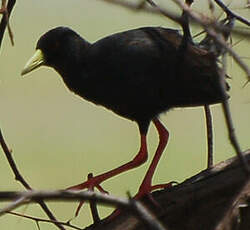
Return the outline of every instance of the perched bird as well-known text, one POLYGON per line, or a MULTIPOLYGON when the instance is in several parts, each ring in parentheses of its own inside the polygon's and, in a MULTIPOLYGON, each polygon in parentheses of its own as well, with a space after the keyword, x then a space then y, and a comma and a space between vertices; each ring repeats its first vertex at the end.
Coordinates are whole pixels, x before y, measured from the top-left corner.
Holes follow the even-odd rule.
POLYGON ((144 27, 110 35, 92 44, 88 42, 71 29, 64 27, 58 27, 47 32, 38 40, 35 54, 27 63, 22 72, 23 75, 43 65, 54 68, 59 74, 68 88, 73 92, 83 98, 96 104, 101 105, 121 116, 136 122, 139 128, 141 142, 139 151, 132 161, 100 175, 93 177, 81 184, 70 187, 74 189, 97 188, 102 190, 100 184, 104 181, 123 172, 139 166, 147 160, 147 144, 146 137, 150 121, 154 123, 159 135, 159 144, 153 159, 138 192, 137 198, 147 194, 154 189, 167 186, 166 184, 152 186, 152 178, 163 151, 168 141, 169 133, 158 118, 159 114, 175 107, 197 106, 220 103, 226 96, 219 86, 219 77, 220 69, 217 64, 216 57, 207 51, 189 42, 183 47, 182 42, 182 35, 176 30, 157 27, 144 27))

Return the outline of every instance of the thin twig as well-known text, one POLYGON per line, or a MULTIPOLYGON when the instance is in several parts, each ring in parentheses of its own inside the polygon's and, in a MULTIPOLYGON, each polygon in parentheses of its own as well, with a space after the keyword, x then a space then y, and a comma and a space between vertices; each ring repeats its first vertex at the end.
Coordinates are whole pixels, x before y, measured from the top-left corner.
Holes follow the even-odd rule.
POLYGON ((250 70, 247 64, 241 60, 240 56, 229 46, 227 44, 221 37, 217 36, 217 33, 213 30, 210 28, 209 27, 206 31, 214 40, 215 41, 223 47, 234 59, 237 64, 244 70, 247 75, 248 79, 250 79, 250 70))
POLYGON ((213 27, 211 23, 210 24, 206 22, 207 18, 204 21, 204 17, 202 18, 187 5, 180 0, 173 0, 177 5, 187 13, 188 13, 189 17, 199 23, 205 30, 214 40, 217 43, 223 47, 226 51, 230 53, 230 54, 234 59, 239 66, 245 71, 249 80, 250 80, 250 69, 249 69, 247 64, 241 60, 238 54, 231 49, 227 44, 218 34, 215 30, 215 29, 219 29, 214 25, 213 27))
POLYGON ((206 120, 207 140, 207 168, 211 168, 213 165, 213 133, 212 118, 211 111, 209 105, 205 105, 204 107, 206 120))
POLYGON ((7 145, 2 134, 1 129, 0 131, 0 143, 7 159, 10 166, 15 176, 15 179, 21 183, 26 189, 31 190, 31 187, 29 185, 20 173, 14 160, 12 156, 12 154, 7 145))
POLYGON ((100 1, 104 1, 104 2, 109 4, 121 6, 129 9, 132 10, 136 11, 144 9, 142 10, 149 13, 159 14, 158 13, 154 8, 147 7, 146 4, 142 4, 145 2, 143 1, 138 3, 134 3, 130 1, 130 2, 122 0, 102 0, 100 1))
POLYGON ((219 5, 222 9, 227 15, 235 18, 239 21, 248 26, 250 26, 250 21, 246 19, 245 18, 238 15, 233 12, 220 0, 213 0, 215 1, 217 5, 219 5))
POLYGON ((14 212, 10 211, 6 213, 9 214, 20 217, 32 220, 36 222, 42 222, 55 224, 55 223, 63 225, 67 227, 68 227, 78 230, 82 230, 82 228, 76 226, 71 224, 68 222, 54 221, 40 218, 32 216, 27 215, 14 212))
MULTIPOLYGON (((8 23, 11 13, 16 2, 16 0, 9 0, 6 8, 5 11, 4 15, 1 20, 0 27, 0 49, 1 47, 2 42, 3 38, 3 37, 6 27, 9 27, 8 29, 11 42, 13 43, 11 44, 14 44, 13 39, 13 32, 12 34, 11 30, 9 26, 9 23, 8 23)), ((2 3, 3 5, 3 2, 2 3)))
POLYGON ((0 192, 0 201, 8 201, 19 198, 20 197, 26 197, 27 201, 29 199, 28 203, 29 202, 35 202, 38 200, 47 200, 60 201, 64 200, 71 201, 96 201, 96 202, 108 205, 117 206, 123 208, 125 208, 129 206, 129 199, 125 198, 121 198, 110 195, 104 194, 100 192, 88 191, 66 190, 42 191, 44 190, 26 190, 28 191, 18 192, 0 192))
POLYGON ((230 111, 229 104, 227 100, 226 100, 222 103, 223 111, 225 116, 226 122, 228 129, 228 133, 230 141, 232 145, 236 151, 237 154, 243 166, 243 168, 248 176, 250 173, 249 165, 245 159, 245 158, 242 154, 242 152, 239 143, 237 139, 237 137, 235 133, 235 128, 234 128, 232 119, 230 111))
MULTIPOLYGON (((27 190, 32 190, 31 186, 27 183, 23 176, 21 175, 13 158, 11 152, 8 147, 6 143, 2 134, 1 129, 0 130, 0 144, 4 152, 10 166, 15 176, 15 179, 19 181, 27 190)), ((43 201, 38 201, 39 204, 50 219, 54 221, 57 221, 54 215, 43 201)), ((64 230, 65 230, 64 227, 60 225, 55 223, 55 224, 59 229, 64 230)))
POLYGON ((14 46, 14 38, 13 33, 10 26, 9 21, 9 16, 8 9, 6 7, 6 0, 3 0, 2 3, 1 10, 0 8, 0 13, 4 15, 2 16, 5 17, 7 22, 7 26, 10 39, 12 46, 14 46))
MULTIPOLYGON (((133 3, 129 1, 123 0, 100 0, 107 3, 124 7, 128 9, 136 11, 141 10, 148 13, 160 14, 164 15, 179 24, 181 24, 182 20, 181 17, 171 11, 164 9, 156 4, 151 0, 144 0, 149 3, 153 8, 149 8, 146 4, 137 3, 133 3)), ((214 19, 207 16, 203 14, 196 13, 199 19, 198 21, 194 19, 192 19, 192 23, 195 25, 201 25, 201 22, 202 23, 208 27, 212 27, 217 31, 223 32, 227 32, 228 30, 220 25, 216 24, 214 19)), ((246 31, 240 30, 237 29, 237 28, 230 31, 234 34, 240 36, 245 36, 249 37, 250 35, 249 31, 245 30, 246 31)), ((144 2, 143 0, 142 3, 144 2)))
POLYGON ((226 122, 228 130, 229 139, 237 154, 243 166, 243 170, 246 172, 246 176, 249 177, 250 175, 250 169, 246 160, 242 153, 237 137, 235 133, 235 129, 233 123, 228 100, 227 101, 225 90, 226 92, 226 85, 225 81, 226 77, 226 54, 225 52, 222 56, 222 70, 220 74, 220 84, 221 90, 225 96, 224 95, 224 99, 222 103, 222 106, 226 122))
MULTIPOLYGON (((16 203, 12 207, 14 208, 22 204, 23 204, 23 200, 18 201, 20 197, 25 199, 25 203, 36 202, 39 200, 67 201, 94 201, 99 203, 113 206, 133 212, 136 216, 140 217, 143 223, 147 223, 147 225, 151 224, 151 229, 158 230, 166 230, 156 219, 148 210, 147 208, 140 204, 140 202, 135 200, 136 201, 131 202, 131 199, 125 198, 120 198, 98 192, 88 191, 61 190, 53 191, 37 191, 31 190, 23 192, 0 192, 0 200, 10 200, 17 199, 12 203, 16 203), (152 225, 152 220, 154 220, 152 225)), ((7 211, 11 211, 9 207, 7 211)))
POLYGON ((148 3, 153 7, 160 13, 165 16, 178 23, 181 24, 183 23, 182 18, 183 17, 178 16, 175 14, 160 7, 151 0, 147 0, 148 3))

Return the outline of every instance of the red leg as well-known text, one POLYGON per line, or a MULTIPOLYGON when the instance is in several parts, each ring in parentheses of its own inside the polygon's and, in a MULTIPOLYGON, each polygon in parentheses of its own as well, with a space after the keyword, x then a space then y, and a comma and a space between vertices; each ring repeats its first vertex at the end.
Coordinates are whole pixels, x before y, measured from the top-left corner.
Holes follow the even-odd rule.
POLYGON ((165 148, 167 144, 169 136, 169 134, 167 130, 156 117, 153 121, 154 124, 157 129, 159 136, 159 143, 156 152, 148 170, 145 176, 137 194, 135 197, 136 199, 140 198, 145 195, 149 193, 153 190, 158 188, 162 188, 169 187, 171 183, 169 184, 165 184, 152 186, 152 178, 155 171, 156 167, 165 148))
MULTIPOLYGON (((160 184, 152 186, 152 178, 155 171, 157 165, 164 150, 166 146, 168 141, 169 135, 168 131, 166 129, 156 117, 153 121, 155 126, 156 126, 159 136, 159 143, 156 152, 148 170, 139 189, 139 190, 134 199, 139 199, 145 195, 149 195, 149 193, 153 190, 161 188, 166 188, 172 186, 172 183, 160 184)), ((120 214, 120 210, 116 209, 111 215, 107 217, 107 220, 110 220, 120 214)), ((149 198, 157 207, 158 205, 150 195, 149 198)))
POLYGON ((69 190, 75 190, 90 189, 88 188, 92 189, 95 187, 100 190, 102 190, 101 186, 100 185, 102 182, 108 179, 121 173, 137 167, 141 165, 146 161, 148 156, 147 151, 146 134, 142 134, 140 135, 141 139, 141 144, 140 149, 138 153, 135 158, 131 161, 119 167, 105 173, 89 179, 86 182, 67 188, 69 190))

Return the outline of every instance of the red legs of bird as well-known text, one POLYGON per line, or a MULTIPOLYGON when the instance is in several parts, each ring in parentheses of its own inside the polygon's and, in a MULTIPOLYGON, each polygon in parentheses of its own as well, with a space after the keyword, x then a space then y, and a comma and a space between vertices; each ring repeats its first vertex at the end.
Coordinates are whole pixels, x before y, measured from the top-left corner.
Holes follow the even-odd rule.
MULTIPOLYGON (((150 192, 157 189, 171 187, 173 183, 173 182, 162 184, 154 185, 153 187, 152 182, 152 178, 158 163, 163 152, 168 142, 169 134, 167 130, 156 117, 154 120, 153 118, 153 122, 158 132, 159 136, 159 143, 156 151, 152 161, 146 174, 140 186, 139 190, 135 196, 134 199, 139 199, 146 195, 148 196, 148 197, 155 206, 159 206, 159 205, 152 197, 150 192)), ((120 210, 116 209, 111 215, 107 217, 107 220, 110 220, 120 214, 120 210)))
POLYGON ((165 148, 168 142, 169 137, 169 133, 167 130, 160 121, 156 118, 152 120, 158 132, 159 136, 159 143, 156 151, 152 161, 146 174, 141 184, 138 192, 134 198, 138 199, 146 195, 150 194, 150 192, 156 189, 170 187, 172 183, 160 184, 152 186, 152 178, 154 174, 155 170, 165 148))
MULTIPOLYGON (((137 167, 144 163, 147 159, 148 158, 147 149, 146 136, 145 134, 141 134, 141 144, 139 152, 133 160, 119 167, 105 173, 98 176, 93 177, 89 178, 86 182, 67 188, 67 190, 81 190, 83 189, 94 190, 95 187, 101 192, 107 193, 100 185, 102 182, 108 179, 121 173, 137 167)), ((76 211, 75 215, 77 216, 84 202, 80 202, 76 211)))
MULTIPOLYGON (((73 190, 92 189, 95 187, 102 192, 107 192, 99 185, 104 181, 108 179, 121 173, 137 167, 141 165, 146 161, 148 156, 147 151, 147 147, 146 134, 140 133, 141 140, 141 144, 139 152, 133 160, 119 167, 98 176, 93 177, 88 179, 86 182, 67 188, 69 190, 73 190)), ((135 199, 138 199, 150 193, 153 189, 165 188, 171 186, 171 183, 163 184, 152 186, 152 178, 158 163, 165 147, 168 141, 169 135, 168 131, 166 129, 156 117, 153 122, 158 132, 159 136, 159 143, 156 152, 148 170, 145 176, 137 194, 136 193, 135 199)), ((81 203, 76 212, 78 212, 81 205, 82 205, 81 203)))
POLYGON ((91 188, 91 189, 95 187, 102 192, 105 191, 101 188, 100 184, 104 181, 121 173, 137 167, 143 164, 147 159, 147 152, 146 135, 142 134, 141 135, 141 144, 139 152, 133 160, 119 167, 109 171, 105 173, 91 178, 86 181, 86 182, 67 188, 69 190, 79 190, 91 188))
MULTIPOLYGON (((102 182, 108 179, 121 173, 137 167, 141 165, 146 161, 148 157, 147 150, 146 136, 145 134, 141 134, 141 144, 139 152, 133 160, 119 167, 100 175, 93 177, 89 178, 86 182, 67 188, 67 190, 80 190, 84 189, 93 190, 95 187, 101 192, 107 193, 100 185, 102 182)), ((81 202, 78 207, 76 211, 76 216, 77 216, 83 203, 84 202, 81 202)))

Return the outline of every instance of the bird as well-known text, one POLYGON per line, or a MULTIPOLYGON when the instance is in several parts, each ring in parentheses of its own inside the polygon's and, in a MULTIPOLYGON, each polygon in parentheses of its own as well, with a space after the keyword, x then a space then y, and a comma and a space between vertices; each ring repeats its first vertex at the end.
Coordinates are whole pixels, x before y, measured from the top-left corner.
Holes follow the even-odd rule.
POLYGON ((161 27, 143 27, 116 33, 103 38, 93 43, 88 42, 76 32, 67 27, 60 26, 52 29, 41 36, 37 43, 35 53, 28 61, 20 75, 24 75, 42 66, 52 67, 61 77, 68 89, 82 98, 96 105, 100 105, 127 119, 134 121, 138 126, 140 137, 140 149, 132 160, 116 168, 93 177, 80 184, 70 187, 70 189, 85 189, 96 188, 102 191, 101 183, 121 173, 138 167, 147 161, 148 156, 147 143, 147 134, 151 121, 156 128, 159 138, 158 146, 153 158, 135 197, 140 198, 159 188, 165 188, 169 184, 152 185, 152 178, 169 139, 169 133, 159 118, 160 114, 177 107, 193 107, 219 103, 229 97, 220 87, 220 76, 221 70, 218 64, 217 57, 207 50, 201 48, 194 43, 188 41, 183 47, 183 36, 179 30, 161 27))

